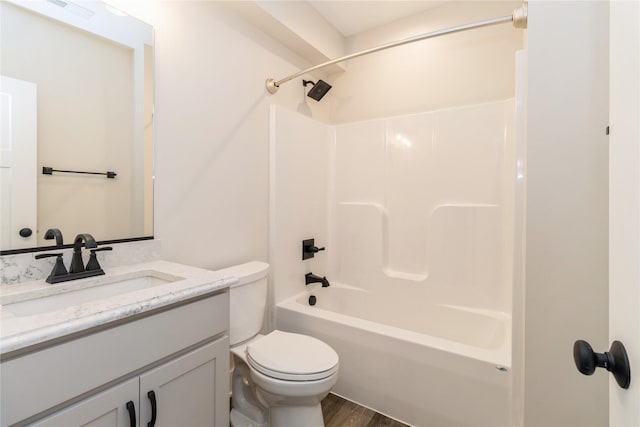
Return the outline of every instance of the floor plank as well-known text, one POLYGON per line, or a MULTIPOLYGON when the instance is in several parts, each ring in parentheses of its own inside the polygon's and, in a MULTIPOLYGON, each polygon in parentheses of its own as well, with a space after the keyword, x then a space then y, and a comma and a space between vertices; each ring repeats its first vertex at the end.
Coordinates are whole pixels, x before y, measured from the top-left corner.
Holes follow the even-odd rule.
POLYGON ((367 427, 408 427, 407 425, 378 413, 375 413, 371 420, 367 425, 367 427))
POLYGON ((329 394, 322 402, 323 415, 325 423, 325 427, 407 427, 406 425, 369 409, 347 400, 333 394, 329 394))

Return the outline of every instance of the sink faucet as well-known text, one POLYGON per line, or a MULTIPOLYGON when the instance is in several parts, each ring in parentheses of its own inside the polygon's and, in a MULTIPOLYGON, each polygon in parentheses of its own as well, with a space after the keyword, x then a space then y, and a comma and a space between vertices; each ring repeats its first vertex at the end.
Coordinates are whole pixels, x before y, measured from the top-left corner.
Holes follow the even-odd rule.
POLYGON ((47 282, 52 284, 62 282, 91 277, 105 274, 97 259, 96 253, 100 251, 105 251, 112 250, 112 247, 104 247, 97 249, 97 244, 94 237, 87 233, 77 235, 74 241, 72 261, 68 272, 63 264, 63 253, 52 253, 35 255, 35 259, 39 259, 52 257, 56 257, 56 261, 51 273, 46 279, 47 282), (91 255, 85 269, 82 257, 82 251, 83 241, 85 248, 90 249, 91 255))
POLYGON ((63 238, 62 234, 60 230, 56 228, 51 228, 46 231, 44 238, 46 240, 51 240, 55 239, 56 243, 56 246, 63 246, 63 238))
POLYGON ((85 271, 85 269, 82 258, 82 252, 83 240, 84 242, 84 246, 89 249, 97 248, 97 245, 92 235, 87 233, 77 235, 74 241, 73 254, 71 264, 69 270, 70 274, 76 273, 80 273, 85 271))
POLYGON ((330 286, 330 284, 326 277, 320 277, 310 272, 305 274, 305 285, 308 285, 314 283, 322 283, 322 287, 326 287, 330 286))

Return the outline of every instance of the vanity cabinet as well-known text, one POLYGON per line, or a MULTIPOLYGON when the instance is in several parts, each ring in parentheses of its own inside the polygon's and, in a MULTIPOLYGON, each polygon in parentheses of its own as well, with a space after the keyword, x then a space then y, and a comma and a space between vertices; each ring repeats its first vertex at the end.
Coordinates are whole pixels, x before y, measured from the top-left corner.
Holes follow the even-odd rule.
POLYGON ((138 406, 139 380, 135 378, 127 381, 83 400, 46 418, 30 425, 41 427, 81 426, 92 427, 130 427, 130 418, 126 407, 128 402, 134 402, 136 409, 138 406))
POLYGON ((1 426, 30 425, 42 427, 107 426, 130 427, 134 416, 136 426, 148 426, 154 415, 152 401, 155 397, 156 427, 197 426, 229 426, 229 383, 228 292, 225 290, 211 296, 151 314, 134 316, 129 321, 2 361, 0 365, 1 408, 1 426))
POLYGON ((150 371, 140 376, 140 425, 146 425, 153 417, 153 407, 149 393, 154 393, 156 402, 157 413, 155 427, 190 426, 219 426, 228 425, 228 400, 229 392, 228 381, 216 381, 217 377, 223 376, 228 379, 229 359, 229 350, 228 339, 209 344, 193 352, 150 371))
MULTIPOLYGON (((216 374, 225 376, 225 369, 220 367, 221 356, 228 352, 228 340, 218 340, 159 366, 133 379, 128 380, 61 410, 30 425, 37 427, 83 426, 92 427, 129 427, 133 425, 131 417, 135 420, 135 425, 163 427, 188 426, 211 426, 224 425, 226 418, 216 411, 216 396, 224 396, 228 394, 228 389, 224 389, 220 381, 216 385, 216 374)), ((224 405, 219 405, 222 412, 228 411, 224 405)))

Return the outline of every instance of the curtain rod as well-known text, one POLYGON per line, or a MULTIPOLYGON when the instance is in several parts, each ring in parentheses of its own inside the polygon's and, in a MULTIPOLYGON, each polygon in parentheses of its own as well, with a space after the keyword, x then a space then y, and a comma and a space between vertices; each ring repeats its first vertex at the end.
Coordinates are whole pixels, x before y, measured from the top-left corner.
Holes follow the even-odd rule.
POLYGON ((271 78, 266 79, 266 85, 267 91, 271 94, 277 93, 280 85, 305 74, 312 71, 319 69, 344 61, 379 51, 395 47, 414 42, 449 34, 495 25, 512 22, 514 28, 519 28, 523 29, 527 28, 527 4, 526 2, 519 8, 514 10, 512 15, 495 18, 436 31, 404 39, 361 51, 319 64, 303 70, 278 80, 271 78))

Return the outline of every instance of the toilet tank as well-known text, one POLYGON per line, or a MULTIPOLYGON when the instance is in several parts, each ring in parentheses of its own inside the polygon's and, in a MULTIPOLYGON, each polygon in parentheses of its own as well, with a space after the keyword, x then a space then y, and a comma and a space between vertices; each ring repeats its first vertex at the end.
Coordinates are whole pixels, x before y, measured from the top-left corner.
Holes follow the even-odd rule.
POLYGON ((253 261, 217 271, 227 277, 233 276, 238 279, 237 283, 230 286, 230 326, 229 337, 231 346, 252 338, 260 332, 265 312, 267 297, 267 279, 269 264, 257 261, 253 261))

